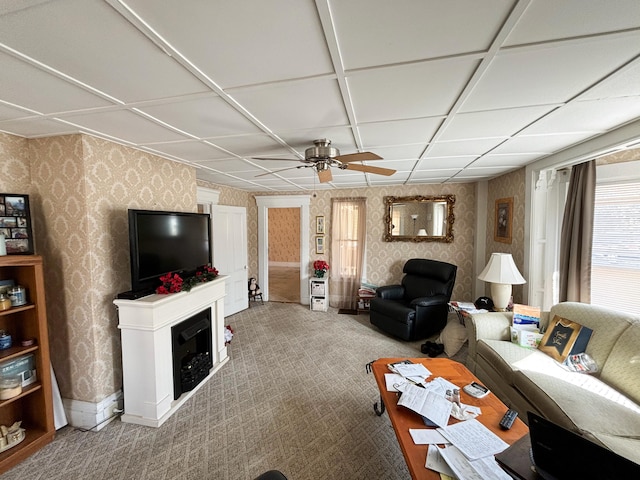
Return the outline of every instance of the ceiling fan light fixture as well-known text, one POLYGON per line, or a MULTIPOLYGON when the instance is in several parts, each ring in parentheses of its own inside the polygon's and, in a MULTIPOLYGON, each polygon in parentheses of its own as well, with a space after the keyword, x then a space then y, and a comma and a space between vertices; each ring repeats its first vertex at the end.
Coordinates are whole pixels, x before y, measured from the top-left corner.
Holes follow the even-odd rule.
POLYGON ((335 147, 331 147, 331 141, 326 139, 318 139, 314 141, 314 146, 306 149, 305 152, 305 159, 330 159, 339 156, 340 154, 339 150, 335 147))

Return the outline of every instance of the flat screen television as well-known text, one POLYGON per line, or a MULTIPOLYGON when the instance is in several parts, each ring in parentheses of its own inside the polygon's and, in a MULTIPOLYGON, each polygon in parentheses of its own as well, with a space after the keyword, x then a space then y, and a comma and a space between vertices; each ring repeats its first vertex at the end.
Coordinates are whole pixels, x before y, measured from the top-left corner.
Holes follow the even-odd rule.
POLYGON ((128 213, 132 292, 152 293, 160 284, 159 278, 169 272, 178 273, 184 278, 193 275, 197 269, 211 263, 210 216, 207 214, 129 209, 128 213))

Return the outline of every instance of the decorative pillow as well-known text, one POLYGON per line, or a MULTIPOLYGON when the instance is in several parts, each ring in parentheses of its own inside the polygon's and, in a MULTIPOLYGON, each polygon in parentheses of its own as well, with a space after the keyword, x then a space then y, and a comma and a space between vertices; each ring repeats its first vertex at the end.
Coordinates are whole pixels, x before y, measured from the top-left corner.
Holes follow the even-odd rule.
POLYGON ((592 330, 568 319, 555 315, 549 324, 537 348, 561 363, 564 362, 569 355, 574 355, 585 352, 587 345, 592 333, 592 330))
POLYGON ((444 345, 444 350, 447 356, 450 357, 454 356, 460 349, 467 340, 467 332, 465 327, 460 322, 456 314, 449 314, 447 324, 444 329, 443 329, 437 342, 444 345))

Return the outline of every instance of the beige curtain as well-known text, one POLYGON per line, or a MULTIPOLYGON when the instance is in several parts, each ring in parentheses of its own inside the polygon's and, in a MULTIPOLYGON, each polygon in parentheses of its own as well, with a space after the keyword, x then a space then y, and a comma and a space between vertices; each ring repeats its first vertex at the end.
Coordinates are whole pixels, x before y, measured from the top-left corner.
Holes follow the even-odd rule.
POLYGON ((366 198, 332 198, 331 232, 330 293, 330 305, 337 308, 350 309, 355 309, 357 301, 357 292, 360 286, 364 256, 364 250, 366 234, 366 198))
POLYGON ((561 240, 559 260, 560 289, 559 294, 559 301, 573 301, 585 303, 590 303, 591 283, 591 264, 595 194, 596 172, 595 159, 572 167, 561 232, 561 240))

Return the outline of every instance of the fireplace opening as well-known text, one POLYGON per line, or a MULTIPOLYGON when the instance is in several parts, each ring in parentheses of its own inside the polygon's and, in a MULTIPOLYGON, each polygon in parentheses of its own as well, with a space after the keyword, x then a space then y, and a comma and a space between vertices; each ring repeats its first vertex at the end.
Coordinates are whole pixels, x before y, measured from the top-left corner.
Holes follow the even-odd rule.
POLYGON ((171 328, 172 336, 173 371, 174 400, 179 398, 182 394, 195 388, 203 379, 207 377, 213 365, 212 353, 211 309, 209 308, 187 319, 171 328))

